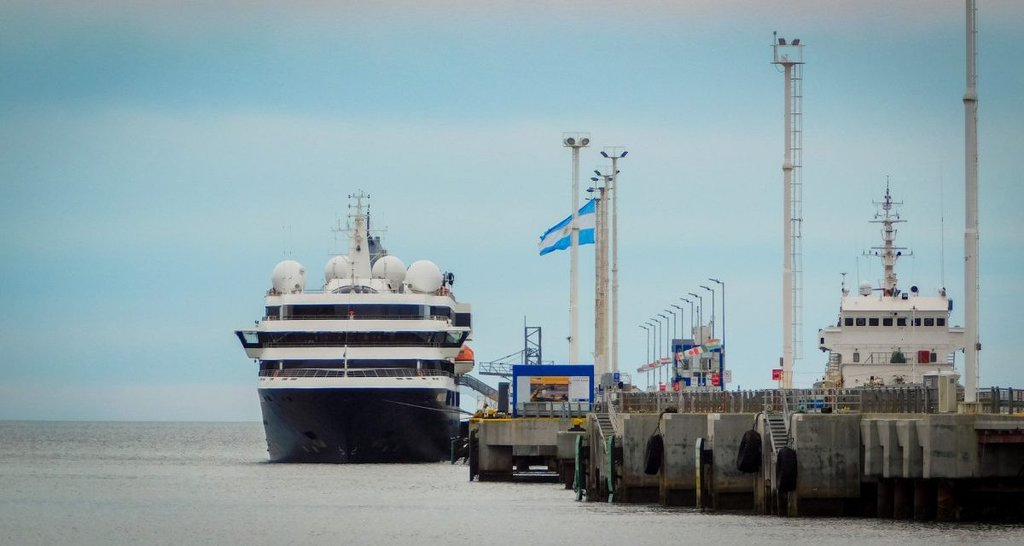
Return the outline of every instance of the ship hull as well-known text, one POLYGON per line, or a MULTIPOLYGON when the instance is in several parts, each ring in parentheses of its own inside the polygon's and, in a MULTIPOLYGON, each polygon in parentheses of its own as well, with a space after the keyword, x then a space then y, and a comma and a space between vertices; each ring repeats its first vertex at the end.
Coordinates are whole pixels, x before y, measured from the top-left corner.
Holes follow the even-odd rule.
POLYGON ((259 390, 270 462, 323 463, 393 463, 434 462, 449 459, 453 437, 459 434, 459 409, 449 404, 457 402, 457 393, 443 389, 385 388, 275 388, 259 390))

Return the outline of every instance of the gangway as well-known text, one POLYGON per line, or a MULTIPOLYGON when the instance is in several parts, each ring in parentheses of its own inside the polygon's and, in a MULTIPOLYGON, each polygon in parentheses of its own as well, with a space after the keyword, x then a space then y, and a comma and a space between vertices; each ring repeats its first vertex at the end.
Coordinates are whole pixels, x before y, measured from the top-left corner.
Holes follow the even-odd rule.
POLYGON ((470 375, 463 375, 457 378, 458 384, 469 388, 496 402, 498 401, 498 390, 480 380, 470 375))

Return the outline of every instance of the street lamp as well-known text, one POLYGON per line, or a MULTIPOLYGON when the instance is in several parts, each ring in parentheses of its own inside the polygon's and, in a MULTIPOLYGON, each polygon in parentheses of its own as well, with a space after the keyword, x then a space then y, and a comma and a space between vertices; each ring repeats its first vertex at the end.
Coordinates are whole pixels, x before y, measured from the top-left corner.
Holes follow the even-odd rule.
POLYGON ((657 330, 657 324, 648 320, 645 324, 649 325, 651 328, 655 338, 654 345, 655 350, 651 353, 651 359, 648 363, 648 373, 647 380, 649 388, 651 384, 651 374, 653 370, 653 366, 649 366, 654 363, 655 357, 654 352, 656 351, 657 341, 656 342, 657 330))
POLYGON ((650 361, 648 360, 650 352, 650 329, 646 324, 642 324, 638 326, 645 330, 645 335, 647 346, 644 359, 646 360, 645 364, 650 361))
POLYGON ((570 306, 570 336, 569 359, 571 364, 578 364, 578 273, 578 241, 579 161, 579 155, 580 149, 589 145, 590 141, 589 133, 564 133, 563 138, 563 146, 571 149, 572 155, 572 198, 571 206, 572 220, 570 226, 570 306))
MULTIPOLYGON (((666 331, 669 325, 669 317, 661 312, 656 315, 665 319, 665 324, 662 329, 662 333, 664 333, 667 341, 668 336, 666 331)), ((664 344, 663 342, 661 349, 664 349, 664 344)), ((659 349, 659 357, 662 355, 659 349)))
POLYGON ((711 320, 710 320, 712 328, 712 338, 716 337, 715 336, 715 293, 714 289, 708 287, 700 284, 700 288, 710 291, 712 295, 712 305, 711 320))
POLYGON ((704 335, 703 327, 704 327, 702 314, 703 310, 703 305, 702 296, 694 293, 687 293, 690 295, 698 299, 698 317, 699 323, 698 327, 699 331, 699 340, 694 340, 702 344, 704 335))
POLYGON ((722 315, 723 327, 722 344, 724 348, 725 343, 726 331, 726 306, 725 283, 717 279, 709 278, 709 280, 721 286, 722 297, 723 303, 722 315))
POLYGON ((679 331, 680 339, 683 338, 684 322, 685 317, 684 313, 685 309, 682 307, 675 304, 671 304, 671 308, 672 307, 679 310, 679 331))
POLYGON ((613 369, 618 369, 618 316, 619 312, 618 295, 618 246, 617 223, 617 203, 618 199, 617 190, 617 176, 619 172, 617 168, 617 160, 626 157, 628 151, 621 147, 607 147, 600 152, 602 156, 611 160, 611 183, 609 187, 609 197, 611 213, 611 296, 611 314, 612 332, 611 337, 613 369))
POLYGON ((694 303, 690 300, 686 298, 681 297, 680 300, 685 302, 689 304, 690 305, 691 317, 691 336, 693 335, 692 328, 693 330, 694 322, 694 303))
MULTIPOLYGON (((675 312, 671 309, 664 310, 669 313, 672 319, 672 327, 669 332, 670 335, 668 336, 669 342, 671 348, 671 340, 674 335, 676 330, 676 326, 677 322, 675 312)), ((671 349, 669 353, 669 356, 671 356, 671 349)))

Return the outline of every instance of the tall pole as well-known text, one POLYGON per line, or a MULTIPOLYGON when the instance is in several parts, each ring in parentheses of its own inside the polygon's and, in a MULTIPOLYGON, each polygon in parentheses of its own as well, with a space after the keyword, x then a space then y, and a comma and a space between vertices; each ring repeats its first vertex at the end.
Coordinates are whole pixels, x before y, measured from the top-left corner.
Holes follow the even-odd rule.
POLYGON ((799 332, 794 328, 797 300, 794 288, 797 253, 795 249, 794 223, 799 220, 794 213, 800 207, 794 196, 794 170, 796 165, 794 143, 794 115, 793 107, 798 99, 794 93, 794 68, 802 63, 802 51, 798 39, 794 39, 791 44, 787 44, 785 39, 775 36, 773 46, 774 55, 773 64, 782 64, 784 71, 784 159, 783 163, 784 185, 784 207, 783 298, 783 352, 782 363, 783 373, 782 388, 792 388, 792 381, 795 345, 794 338, 799 332))
POLYGON ((976 8, 974 0, 966 0, 966 89, 963 99, 965 114, 965 276, 965 318, 966 330, 965 365, 965 403, 976 403, 979 378, 979 352, 981 348, 979 326, 979 300, 980 296, 979 277, 978 161, 977 115, 978 105, 976 60, 976 8))
POLYGON ((668 356, 672 357, 671 344, 671 340, 675 333, 676 329, 677 322, 675 312, 670 308, 665 310, 671 317, 672 322, 672 326, 669 332, 670 335, 668 336, 669 344, 670 348, 668 356))
MULTIPOLYGON (((655 338, 653 342, 654 346, 651 352, 651 357, 648 363, 648 388, 651 384, 651 372, 654 370, 651 366, 655 359, 654 352, 657 343, 655 338)), ((652 338, 656 336, 656 325, 650 321, 645 322, 651 327, 652 338)))
POLYGON ((709 280, 721 286, 721 288, 723 305, 722 310, 722 318, 723 332, 722 339, 721 343, 723 347, 723 353, 724 351, 725 342, 726 334, 726 304, 725 283, 717 279, 709 278, 709 280))
POLYGON ((604 217, 606 208, 606 188, 598 186, 587 190, 593 192, 596 203, 595 218, 595 270, 594 341, 594 349, 595 375, 599 377, 608 370, 608 364, 605 319, 605 301, 604 262, 604 217))
POLYGON ((715 336, 715 313, 716 309, 715 304, 715 293, 714 289, 708 287, 700 284, 700 288, 710 291, 712 296, 712 305, 711 316, 710 320, 712 329, 711 337, 714 338, 715 336))
POLYGON ((673 303, 671 306, 672 307, 679 310, 679 337, 681 340, 684 336, 683 334, 684 326, 684 321, 685 317, 684 312, 684 308, 673 303))
POLYGON ((686 298, 680 298, 680 300, 685 302, 690 305, 691 331, 689 335, 692 337, 693 336, 694 320, 695 315, 694 314, 694 302, 686 298))
POLYGON ((611 336, 611 356, 612 368, 615 372, 619 369, 618 362, 619 358, 618 343, 618 314, 619 310, 618 299, 618 254, 617 205, 618 197, 617 176, 618 172, 617 165, 617 160, 626 156, 629 153, 620 147, 613 147, 602 150, 601 155, 612 160, 610 189, 611 217, 611 320, 612 331, 611 336))
POLYGON ((645 340, 647 343, 647 347, 644 358, 645 358, 645 363, 650 361, 646 359, 648 358, 650 350, 650 328, 642 324, 638 326, 645 330, 645 340))
POLYGON ((698 344, 702 344, 704 340, 704 334, 703 307, 703 303, 702 296, 695 293, 688 293, 688 295, 692 296, 697 298, 699 303, 697 308, 698 312, 698 318, 699 322, 698 329, 699 332, 697 338, 699 338, 694 340, 698 344))
POLYGON ((569 307, 570 315, 569 360, 571 364, 579 363, 578 354, 578 249, 579 230, 578 221, 579 185, 579 152, 581 148, 589 145, 589 136, 577 133, 563 135, 563 145, 572 149, 572 201, 571 205, 572 217, 570 236, 570 300, 569 307))

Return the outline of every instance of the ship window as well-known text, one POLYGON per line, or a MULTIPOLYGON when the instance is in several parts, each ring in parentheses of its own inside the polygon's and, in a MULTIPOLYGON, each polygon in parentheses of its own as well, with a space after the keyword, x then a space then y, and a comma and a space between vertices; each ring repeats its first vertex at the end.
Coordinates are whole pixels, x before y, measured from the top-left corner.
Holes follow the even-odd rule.
POLYGON ((869 326, 878 326, 879 324, 879 318, 875 317, 873 317, 868 319, 868 322, 869 326))
POLYGON ((899 327, 904 327, 907 325, 907 321, 906 317, 898 317, 896 320, 896 325, 899 327))
POLYGON ((853 318, 848 317, 844 319, 844 325, 847 326, 853 326, 854 323, 853 318))
POLYGON ((937 318, 936 321, 936 326, 938 326, 942 327, 946 325, 946 319, 944 318, 937 318))
POLYGON ((930 327, 935 325, 935 321, 934 318, 925 318, 924 321, 924 326, 930 327))
POLYGON ((860 361, 860 356, 859 352, 854 352, 852 356, 852 361, 855 363, 859 363, 860 361))
POLYGON ((866 319, 862 317, 858 317, 860 318, 856 318, 856 326, 865 326, 866 324, 866 319))
POLYGON ((271 318, 278 318, 280 311, 280 306, 267 306, 265 316, 271 318))
POLYGON ((893 320, 890 316, 889 318, 883 318, 882 321, 882 325, 888 327, 894 326, 893 325, 893 320))
POLYGON ((917 318, 913 319, 913 325, 918 327, 921 326, 922 320, 921 322, 921 318, 917 318))

